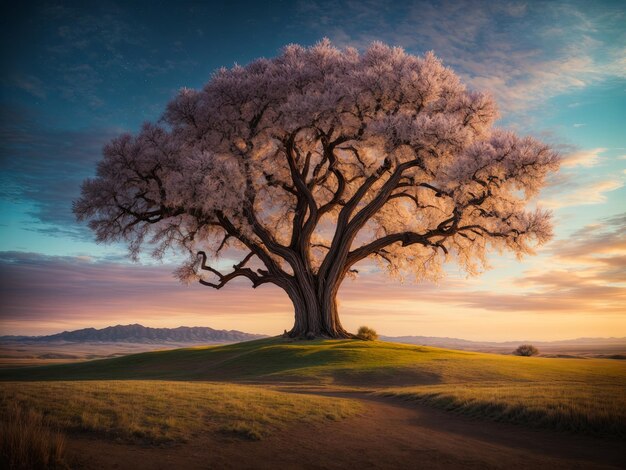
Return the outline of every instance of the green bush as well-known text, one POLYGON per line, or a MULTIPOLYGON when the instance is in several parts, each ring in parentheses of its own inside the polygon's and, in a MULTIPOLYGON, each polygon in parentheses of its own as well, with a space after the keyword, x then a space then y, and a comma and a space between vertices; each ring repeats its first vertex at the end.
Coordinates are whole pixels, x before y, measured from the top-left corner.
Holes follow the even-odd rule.
POLYGON ((377 332, 373 329, 366 326, 361 326, 358 330, 357 335, 356 335, 358 339, 370 341, 377 340, 378 336, 377 332))

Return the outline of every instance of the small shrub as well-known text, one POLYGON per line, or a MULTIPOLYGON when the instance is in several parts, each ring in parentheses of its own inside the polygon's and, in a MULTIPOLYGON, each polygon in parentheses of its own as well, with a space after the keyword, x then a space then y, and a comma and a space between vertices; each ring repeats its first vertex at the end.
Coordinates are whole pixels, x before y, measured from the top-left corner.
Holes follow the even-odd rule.
POLYGON ((357 335, 356 335, 358 339, 369 341, 377 340, 378 336, 377 332, 373 329, 366 326, 361 326, 358 330, 357 335))
POLYGON ((63 434, 49 427, 41 415, 33 410, 24 410, 13 402, 3 414, 0 427, 0 467, 10 469, 35 469, 68 468, 64 461, 65 443, 65 438, 63 434))
POLYGON ((520 356, 533 356, 539 354, 539 350, 537 348, 530 344, 525 344, 521 345, 515 350, 513 354, 520 356))

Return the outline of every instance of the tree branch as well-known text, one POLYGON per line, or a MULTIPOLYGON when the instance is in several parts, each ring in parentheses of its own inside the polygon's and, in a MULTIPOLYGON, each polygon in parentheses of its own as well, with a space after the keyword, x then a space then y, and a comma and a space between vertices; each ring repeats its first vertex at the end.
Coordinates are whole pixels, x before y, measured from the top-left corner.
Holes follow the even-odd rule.
POLYGON ((249 260, 254 256, 254 252, 249 252, 242 261, 234 265, 233 266, 233 271, 227 274, 223 274, 217 270, 206 264, 207 260, 207 256, 204 251, 200 251, 196 254, 201 257, 201 269, 210 272, 218 277, 219 281, 218 283, 209 282, 202 279, 199 280, 200 284, 216 289, 220 289, 232 280, 238 277, 247 277, 252 283, 252 287, 255 288, 262 284, 272 282, 272 277, 268 275, 263 276, 256 273, 251 269, 244 267, 249 260))

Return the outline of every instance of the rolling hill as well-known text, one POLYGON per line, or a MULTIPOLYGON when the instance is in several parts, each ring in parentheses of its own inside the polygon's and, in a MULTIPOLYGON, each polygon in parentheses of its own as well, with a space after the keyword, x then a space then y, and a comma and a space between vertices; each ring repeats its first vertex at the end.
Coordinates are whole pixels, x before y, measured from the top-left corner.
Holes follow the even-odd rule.
POLYGON ((600 380, 608 372, 622 374, 626 381, 626 362, 603 359, 526 358, 378 341, 342 340, 325 340, 303 341, 275 337, 220 346, 203 346, 147 352, 108 359, 68 364, 0 370, 0 379, 54 380, 109 379, 209 380, 319 383, 328 384, 371 387, 399 385, 431 385, 445 383, 478 382, 504 380, 513 380, 518 382, 568 380, 584 383, 600 380))
POLYGON ((104 381, 124 381, 128 383, 140 381, 213 382, 270 387, 286 387, 375 393, 381 396, 392 396, 478 417, 574 431, 616 435, 626 435, 626 398, 623 393, 623 386, 626 381, 626 362, 606 359, 570 359, 512 356, 461 351, 377 341, 335 340, 294 341, 281 338, 268 338, 220 346, 206 346, 150 352, 94 361, 59 365, 0 370, 0 381, 15 383, 6 385, 24 391, 31 386, 23 382, 61 381, 70 382, 89 381, 96 386, 104 381))

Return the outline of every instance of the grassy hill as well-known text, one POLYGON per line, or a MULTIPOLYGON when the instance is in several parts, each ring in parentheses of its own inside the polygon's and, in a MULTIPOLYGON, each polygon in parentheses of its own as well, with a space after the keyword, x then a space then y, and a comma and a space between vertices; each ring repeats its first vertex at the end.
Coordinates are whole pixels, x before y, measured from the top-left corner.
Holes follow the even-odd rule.
POLYGON ((626 362, 598 359, 574 359, 519 357, 462 351, 375 341, 339 340, 293 341, 280 338, 270 338, 222 346, 208 346, 149 352, 108 359, 78 363, 5 370, 0 370, 0 380, 114 380, 137 379, 234 381, 241 382, 277 382, 282 381, 370 387, 405 385, 432 385, 446 383, 473 383, 491 381, 535 382, 539 381, 591 383, 611 378, 626 378, 626 362))
MULTIPOLYGON (((626 433, 626 397, 623 391, 626 384, 626 362, 604 359, 568 359, 507 356, 390 343, 342 340, 291 341, 280 338, 271 338, 224 346, 198 347, 138 354, 118 358, 71 364, 0 371, 0 381, 120 381, 137 380, 229 382, 244 386, 263 384, 265 389, 286 383, 307 386, 343 387, 413 400, 450 410, 482 417, 554 428, 614 435, 626 433)), ((16 387, 23 390, 29 386, 23 383, 16 387)))

